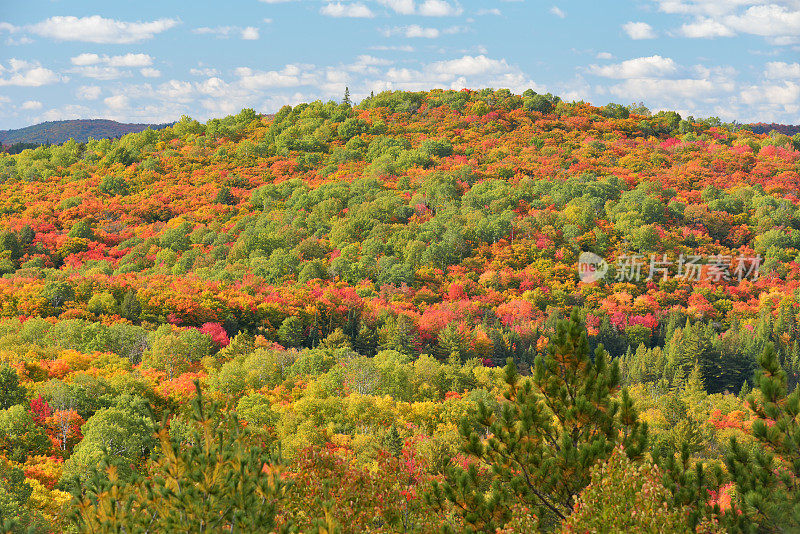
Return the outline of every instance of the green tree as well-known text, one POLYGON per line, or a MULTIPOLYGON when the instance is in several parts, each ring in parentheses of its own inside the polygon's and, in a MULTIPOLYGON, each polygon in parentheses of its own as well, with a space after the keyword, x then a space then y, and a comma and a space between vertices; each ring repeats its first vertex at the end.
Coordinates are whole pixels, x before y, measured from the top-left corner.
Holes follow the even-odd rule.
POLYGON ((680 507, 673 506, 671 492, 664 486, 659 468, 648 461, 640 462, 631 461, 622 449, 617 447, 607 461, 595 465, 591 470, 591 482, 581 493, 575 504, 575 512, 564 521, 562 532, 566 534, 593 532, 622 533, 646 533, 677 534, 692 531, 686 523, 686 512, 680 507))
POLYGON ((64 465, 62 480, 67 486, 84 483, 91 475, 93 468, 103 461, 114 466, 115 473, 122 478, 130 478, 154 447, 153 427, 148 406, 141 397, 126 394, 117 398, 114 406, 98 410, 81 428, 83 438, 64 465))
POLYGON ((739 514, 726 514, 731 528, 745 532, 794 532, 800 529, 800 427, 800 389, 795 389, 791 394, 787 394, 787 373, 781 368, 773 343, 768 343, 758 360, 762 371, 756 375, 755 381, 758 388, 748 399, 750 408, 757 414, 752 426, 752 434, 760 444, 753 452, 732 437, 725 463, 736 486, 735 506, 743 513, 739 514))
POLYGON ((290 316, 284 320, 278 330, 278 336, 281 343, 286 347, 298 347, 302 345, 304 340, 304 327, 303 322, 298 316, 290 316))
POLYGON ((185 432, 171 434, 166 424, 155 425, 160 455, 149 464, 145 475, 134 477, 129 483, 120 478, 115 465, 102 461, 84 486, 73 490, 73 524, 80 532, 272 532, 275 527, 275 516, 283 491, 280 456, 261 445, 239 421, 235 412, 227 412, 216 405, 205 407, 198 385, 197 394, 192 404, 193 410, 185 432))
POLYGON ((14 405, 24 402, 26 394, 25 388, 19 384, 19 378, 16 370, 5 363, 0 364, 0 409, 7 409, 14 405))
POLYGON ((585 329, 575 309, 570 319, 560 321, 546 357, 537 356, 533 377, 522 380, 510 358, 506 367, 506 391, 498 414, 479 402, 478 421, 488 439, 483 439, 469 418, 461 421, 460 432, 464 440, 463 451, 476 461, 465 470, 458 467, 449 467, 445 483, 434 485, 427 499, 444 509, 448 502, 464 521, 468 532, 491 532, 503 527, 512 515, 513 506, 520 504, 529 507, 546 523, 555 524, 570 514, 576 496, 590 483, 590 469, 598 461, 608 458, 617 444, 621 444, 628 455, 634 457, 642 453, 647 441, 647 426, 639 422, 632 401, 624 389, 621 402, 614 397, 619 385, 619 371, 617 362, 608 363, 608 354, 599 346, 591 358, 585 329), (484 465, 490 467, 490 473, 483 473, 478 469, 484 465))

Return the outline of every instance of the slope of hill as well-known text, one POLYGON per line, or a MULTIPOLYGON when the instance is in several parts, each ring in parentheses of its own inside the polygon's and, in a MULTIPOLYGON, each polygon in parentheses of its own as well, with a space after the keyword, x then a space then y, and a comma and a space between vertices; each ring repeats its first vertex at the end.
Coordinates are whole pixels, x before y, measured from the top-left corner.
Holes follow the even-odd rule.
POLYGON ((168 124, 144 124, 122 123, 105 119, 78 119, 74 120, 50 121, 18 129, 0 130, 0 142, 4 145, 11 145, 17 143, 60 144, 71 138, 83 143, 90 138, 98 139, 117 138, 130 133, 138 133, 148 128, 160 129, 170 125, 168 124))
MULTIPOLYGON (((115 517, 156 521, 141 498, 160 499, 170 492, 136 487, 93 486, 111 478, 92 474, 95 465, 128 482, 188 487, 160 476, 209 481, 239 481, 239 475, 205 475, 155 442, 148 404, 168 424, 175 448, 207 463, 196 428, 217 436, 214 415, 233 411, 209 409, 208 426, 193 426, 191 401, 196 380, 204 388, 204 399, 232 408, 260 447, 277 444, 287 464, 264 466, 264 456, 241 462, 232 448, 216 466, 273 473, 292 488, 259 502, 279 501, 271 512, 280 532, 548 532, 577 510, 587 517, 613 517, 577 502, 592 477, 588 467, 606 459, 635 421, 635 404, 652 432, 648 456, 710 466, 684 489, 647 491, 657 506, 637 508, 652 526, 665 524, 647 515, 668 508, 677 512, 671 522, 717 513, 724 499, 737 526, 727 531, 769 531, 780 520, 766 520, 741 499, 730 477, 743 471, 710 467, 729 464, 725 444, 734 436, 752 452, 766 430, 765 412, 736 393, 753 385, 760 354, 777 384, 751 400, 776 398, 800 382, 800 140, 682 119, 677 113, 635 114, 624 106, 566 103, 553 96, 503 90, 381 93, 353 107, 332 102, 284 107, 272 118, 250 110, 202 124, 186 117, 171 127, 128 135, 113 141, 69 142, 0 156, 0 469, 33 480, 11 517, 45 517, 59 531, 79 506, 87 521, 110 520, 105 511, 136 505, 115 517), (532 493, 515 468, 534 463, 530 483, 546 493, 547 507, 532 493), (477 444, 487 436, 512 443, 490 449, 503 454, 524 454, 512 462, 477 444), (77 504, 64 491, 96 495, 108 505, 77 504), (472 508, 498 501, 497 513, 472 514, 472 508), (620 394, 616 383, 630 385, 630 397, 620 394), (459 490, 441 490, 447 477, 459 490)), ((771 460, 753 461, 769 512, 799 501, 800 468, 784 477, 771 460)), ((231 506, 242 506, 235 486, 210 488, 208 507, 195 512, 217 522, 231 506)), ((663 480, 640 471, 607 476, 615 499, 663 480)), ((797 419, 769 416, 777 433, 797 419)), ((721 532, 682 524, 667 532, 721 532)), ((160 515, 171 511, 162 502, 152 506, 160 515)))
POLYGON ((792 136, 796 135, 800 133, 800 125, 791 125, 772 123, 755 123, 747 126, 752 131, 759 134, 766 134, 775 131, 785 135, 792 136))

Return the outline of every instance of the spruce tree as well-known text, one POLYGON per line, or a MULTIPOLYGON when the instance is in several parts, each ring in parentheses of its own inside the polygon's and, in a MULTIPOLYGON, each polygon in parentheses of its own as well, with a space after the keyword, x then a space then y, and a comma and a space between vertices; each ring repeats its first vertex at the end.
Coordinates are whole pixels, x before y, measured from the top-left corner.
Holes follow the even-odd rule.
POLYGON ((508 523, 514 506, 528 507, 546 523, 556 524, 571 513, 575 498, 590 481, 590 468, 600 460, 607 459, 616 445, 621 443, 629 456, 636 457, 642 453, 647 440, 647 426, 639 421, 631 399, 623 389, 621 402, 615 398, 620 379, 617 361, 609 362, 608 353, 599 346, 591 356, 585 328, 575 311, 570 319, 559 322, 546 356, 537 356, 532 377, 522 379, 510 358, 505 369, 507 389, 498 414, 479 403, 478 420, 484 432, 478 433, 470 419, 464 419, 460 426, 464 453, 475 460, 467 469, 449 467, 443 484, 434 484, 426 499, 434 506, 455 511, 462 518, 465 532, 492 532, 508 523), (486 476, 478 468, 484 464, 492 471, 486 476))

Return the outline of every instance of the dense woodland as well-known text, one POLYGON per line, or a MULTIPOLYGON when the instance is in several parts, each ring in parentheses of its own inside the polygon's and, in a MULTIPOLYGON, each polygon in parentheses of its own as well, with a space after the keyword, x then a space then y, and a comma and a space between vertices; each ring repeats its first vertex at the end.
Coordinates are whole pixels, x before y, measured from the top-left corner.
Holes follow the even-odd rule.
POLYGON ((800 294, 800 135, 760 134, 732 125, 629 106, 563 102, 553 95, 484 91, 383 92, 359 103, 311 102, 265 117, 250 110, 202 124, 186 116, 172 127, 83 143, 73 141, 0 156, 0 521, 11 532, 439 532, 795 532, 800 526, 800 294), (582 283, 577 264, 581 252, 591 252, 609 262, 604 280, 582 283), (690 277, 680 271, 682 257, 704 258, 690 277), (643 275, 633 278, 624 260, 639 256, 643 275), (670 267, 649 272, 658 258, 670 267))
POLYGON ((49 121, 22 128, 9 130, 0 130, 0 144, 15 147, 22 147, 27 144, 59 144, 72 139, 85 142, 91 139, 118 138, 130 133, 138 133, 148 128, 158 130, 171 124, 149 124, 123 123, 106 119, 71 119, 58 121, 49 121))

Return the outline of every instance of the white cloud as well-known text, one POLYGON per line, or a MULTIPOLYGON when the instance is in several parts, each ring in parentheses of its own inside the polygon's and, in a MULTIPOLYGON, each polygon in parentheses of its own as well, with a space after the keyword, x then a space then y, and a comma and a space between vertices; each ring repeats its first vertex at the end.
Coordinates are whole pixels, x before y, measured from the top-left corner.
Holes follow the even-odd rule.
POLYGON ((680 34, 686 37, 693 38, 703 38, 730 37, 736 35, 732 30, 720 22, 709 18, 704 18, 692 23, 683 24, 679 30, 680 34))
POLYGON ((84 106, 72 104, 70 104, 61 109, 51 109, 46 111, 36 118, 37 121, 50 121, 74 119, 85 118, 94 115, 96 116, 96 112, 84 106))
POLYGON ((781 46, 797 43, 800 36, 800 3, 796 0, 655 0, 662 12, 687 16, 693 19, 681 25, 675 35, 693 38, 731 37, 738 34, 746 34, 762 36, 771 44, 781 46))
POLYGON ((400 14, 407 15, 411 15, 415 13, 416 9, 415 5, 414 0, 377 0, 379 4, 386 6, 390 8, 396 12, 400 14))
POLYGON ((450 4, 442 0, 426 0, 418 7, 418 14, 424 16, 440 17, 447 16, 459 16, 463 11, 460 6, 450 4))
POLYGON ((499 9, 495 8, 491 8, 489 9, 480 9, 476 11, 476 15, 480 16, 487 15, 501 16, 503 14, 502 13, 499 9))
POLYGON ((611 53, 607 52, 599 52, 596 56, 597 59, 609 60, 614 58, 614 57, 611 53))
POLYGON ((15 86, 36 87, 56 83, 60 81, 66 81, 66 79, 49 69, 43 67, 37 62, 31 62, 12 58, 9 61, 9 66, 5 67, 0 63, 0 86, 15 86))
POLYGON ((620 63, 600 66, 596 65, 592 65, 587 69, 591 73, 603 77, 619 79, 652 78, 662 78, 675 74, 678 70, 678 66, 671 58, 667 58, 657 55, 637 58, 624 61, 620 63))
POLYGON ((773 79, 783 79, 800 78, 800 63, 770 62, 766 64, 764 75, 766 78, 773 79))
POLYGON ((656 33, 650 25, 644 22, 632 22, 632 21, 623 25, 622 27, 626 34, 632 39, 637 40, 652 39, 656 37, 656 33))
POLYGON ((95 100, 99 97, 103 90, 98 86, 83 86, 78 88, 76 92, 76 98, 83 100, 95 100))
POLYGON ((428 38, 430 39, 439 37, 441 33, 437 28, 424 27, 414 24, 415 25, 399 26, 387 29, 382 32, 387 37, 399 35, 409 38, 428 38))
POLYGON ((126 108, 129 106, 129 102, 128 97, 122 94, 112 96, 108 97, 103 100, 106 106, 112 109, 118 110, 126 108))
POLYGON ((365 5, 359 2, 348 3, 337 2, 333 3, 328 3, 320 9, 320 13, 323 15, 336 18, 373 18, 374 15, 370 9, 365 5))
POLYGON ((169 99, 186 99, 193 93, 194 89, 193 85, 188 82, 176 80, 173 79, 160 85, 158 89, 159 94, 169 99))
POLYGON ((118 68, 104 65, 87 65, 85 66, 79 66, 72 69, 69 72, 81 75, 82 76, 99 80, 112 80, 124 77, 129 77, 133 75, 130 70, 122 70, 118 68))
POLYGON ((271 18, 263 18, 262 21, 267 24, 271 24, 275 21, 271 18))
POLYGON ((552 6, 549 10, 548 12, 553 15, 562 19, 566 17, 566 13, 558 7, 556 6, 552 6))
POLYGON ((220 73, 216 69, 212 68, 204 67, 199 68, 194 68, 190 69, 190 74, 196 76, 200 76, 211 77, 216 76, 220 73))
POLYGON ((742 91, 741 98, 744 103, 751 106, 765 103, 784 107, 788 113, 792 109, 797 110, 800 106, 800 84, 789 81, 785 81, 781 84, 767 84, 747 87, 742 91))
POLYGON ((40 101, 31 100, 27 100, 29 101, 25 101, 21 106, 21 109, 26 110, 36 110, 41 109, 43 105, 40 101))
MULTIPOLYGON (((458 2, 451 3, 444 0, 424 0, 418 5, 412 0, 377 0, 378 3, 387 7, 399 14, 406 15, 414 15, 435 17, 458 16, 462 14, 463 10, 458 2)), ((499 11, 497 10, 479 10, 482 11, 499 11)))
POLYGON ((219 27, 201 27, 193 29, 192 33, 200 35, 215 35, 220 38, 229 38, 232 34, 239 33, 243 30, 237 26, 221 26, 219 27))
POLYGON ((770 4, 753 6, 749 8, 742 14, 729 16, 724 19, 725 23, 734 30, 746 33, 769 37, 794 35, 800 35, 800 10, 791 10, 784 6, 770 4))
POLYGON ((255 27, 247 27, 242 30, 241 35, 242 40, 259 40, 259 29, 255 27))
POLYGON ((145 77, 150 78, 156 78, 161 76, 161 74, 160 70, 153 68, 147 67, 149 68, 144 68, 140 69, 140 74, 145 77))
POLYGON ((83 53, 70 59, 71 63, 77 66, 84 66, 102 64, 112 67, 146 67, 152 65, 154 59, 147 54, 137 53, 139 54, 129 53, 124 55, 110 56, 105 55, 101 57, 97 54, 91 53, 83 53))
POLYGON ((27 27, 33 34, 61 41, 75 41, 99 43, 127 44, 139 42, 152 38, 156 35, 172 28, 179 24, 179 20, 166 18, 147 22, 128 22, 104 18, 98 15, 78 18, 74 16, 55 16, 27 27))
POLYGON ((281 71, 256 71, 247 67, 236 68, 235 73, 239 78, 238 82, 243 89, 253 90, 280 87, 291 87, 313 83, 314 78, 312 66, 291 64, 286 66, 281 71))

